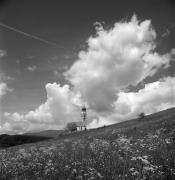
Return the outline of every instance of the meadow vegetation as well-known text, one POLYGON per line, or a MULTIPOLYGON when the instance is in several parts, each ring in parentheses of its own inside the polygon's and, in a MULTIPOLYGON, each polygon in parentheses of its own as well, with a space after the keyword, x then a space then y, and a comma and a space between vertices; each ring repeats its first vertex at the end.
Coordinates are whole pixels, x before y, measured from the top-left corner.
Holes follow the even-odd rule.
POLYGON ((143 120, 137 119, 117 124, 83 132, 76 132, 45 141, 29 144, 21 145, 0 150, 0 180, 7 180, 11 179, 16 180, 94 180, 98 179, 107 180, 156 180, 171 180, 175 179, 175 110, 174 108, 155 114, 149 116, 145 116, 143 120))

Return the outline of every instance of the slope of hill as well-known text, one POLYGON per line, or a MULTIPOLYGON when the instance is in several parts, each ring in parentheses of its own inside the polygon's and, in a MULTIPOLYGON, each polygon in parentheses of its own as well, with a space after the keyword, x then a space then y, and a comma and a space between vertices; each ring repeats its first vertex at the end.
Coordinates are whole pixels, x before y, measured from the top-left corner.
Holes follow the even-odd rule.
POLYGON ((34 132, 29 132, 24 135, 27 135, 42 136, 47 137, 57 137, 65 130, 44 130, 46 131, 34 132))
POLYGON ((175 179, 175 107, 158 113, 147 116, 143 120, 136 119, 116 124, 109 126, 91 130, 69 134, 46 141, 13 147, 0 151, 0 179, 44 179, 58 180, 77 179, 81 180, 96 179, 108 179, 112 180, 115 179, 119 180, 128 179, 128 180, 143 179, 171 180, 175 179))
POLYGON ((27 143, 31 143, 45 140, 50 139, 47 137, 45 137, 30 135, 31 136, 27 135, 11 135, 3 134, 1 135, 0 136, 0 148, 3 148, 13 146, 27 143))

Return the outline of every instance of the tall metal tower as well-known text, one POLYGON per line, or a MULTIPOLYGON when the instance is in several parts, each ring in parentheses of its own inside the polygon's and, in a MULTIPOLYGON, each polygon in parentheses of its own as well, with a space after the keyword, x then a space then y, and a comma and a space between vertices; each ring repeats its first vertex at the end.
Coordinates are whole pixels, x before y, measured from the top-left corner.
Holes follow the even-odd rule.
POLYGON ((82 107, 82 119, 83 117, 82 121, 82 125, 81 130, 84 130, 82 129, 86 130, 86 123, 87 113, 85 105, 83 106, 82 107))

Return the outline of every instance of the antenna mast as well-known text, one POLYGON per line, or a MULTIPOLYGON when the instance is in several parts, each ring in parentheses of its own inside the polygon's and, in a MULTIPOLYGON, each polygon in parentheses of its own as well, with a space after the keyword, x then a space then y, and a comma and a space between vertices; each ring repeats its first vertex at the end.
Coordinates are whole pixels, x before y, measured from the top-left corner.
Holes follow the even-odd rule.
POLYGON ((84 104, 82 107, 82 123, 81 130, 86 130, 86 122, 87 114, 86 107, 84 104))

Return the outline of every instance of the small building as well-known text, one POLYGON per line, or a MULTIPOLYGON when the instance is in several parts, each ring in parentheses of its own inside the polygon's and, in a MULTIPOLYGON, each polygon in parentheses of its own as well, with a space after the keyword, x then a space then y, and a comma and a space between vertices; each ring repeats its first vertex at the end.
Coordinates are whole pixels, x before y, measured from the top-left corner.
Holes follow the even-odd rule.
POLYGON ((81 121, 76 123, 77 125, 77 131, 81 131, 86 130, 86 126, 84 122, 81 121))

